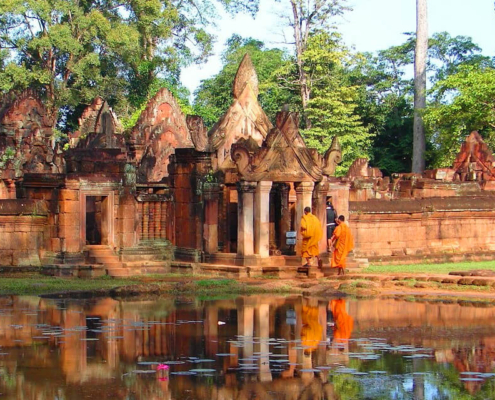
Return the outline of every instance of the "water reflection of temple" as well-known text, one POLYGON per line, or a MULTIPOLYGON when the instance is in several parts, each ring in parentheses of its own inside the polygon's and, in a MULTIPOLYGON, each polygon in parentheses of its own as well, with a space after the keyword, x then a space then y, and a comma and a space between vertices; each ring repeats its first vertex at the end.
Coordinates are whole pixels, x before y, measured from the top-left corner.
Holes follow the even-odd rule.
MULTIPOLYGON (((85 302, 62 302, 33 298, 3 298, 0 304, 0 346, 4 354, 0 360, 3 376, 12 378, 0 382, 0 391, 12 394, 12 398, 36 398, 42 394, 47 398, 63 395, 68 398, 79 390, 85 393, 104 393, 117 398, 126 398, 132 393, 135 398, 151 399, 162 398, 179 399, 186 392, 194 399, 272 399, 326 399, 339 398, 328 370, 314 371, 317 366, 349 365, 349 357, 357 345, 348 338, 387 337, 391 343, 408 343, 433 349, 437 362, 449 362, 460 371, 489 372, 495 359, 495 309, 466 307, 456 304, 436 304, 370 300, 363 301, 325 300, 310 298, 277 298, 260 296, 205 302, 183 303, 168 299, 148 301, 120 301, 108 298, 85 302), (213 378, 193 376, 170 375, 170 380, 158 380, 156 374, 137 374, 132 371, 154 367, 139 362, 177 360, 184 363, 171 366, 171 372, 186 371, 192 368, 213 368, 216 372, 213 378), (447 328, 457 331, 459 340, 455 344, 443 334, 447 328), (187 357, 215 360, 210 363, 196 363, 187 357)), ((471 392, 481 385, 465 384, 471 392)))

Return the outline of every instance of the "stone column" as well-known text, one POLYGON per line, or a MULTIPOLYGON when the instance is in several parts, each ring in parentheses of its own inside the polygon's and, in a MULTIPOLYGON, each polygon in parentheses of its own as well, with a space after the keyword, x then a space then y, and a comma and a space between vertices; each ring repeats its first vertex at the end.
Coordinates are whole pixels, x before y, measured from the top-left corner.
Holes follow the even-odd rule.
POLYGON ((256 183, 242 181, 238 183, 237 187, 239 195, 238 198, 238 226, 237 249, 237 254, 241 256, 248 256, 254 254, 254 194, 256 187, 256 183))
POLYGON ((254 230, 255 230, 254 252, 262 257, 269 257, 269 236, 270 198, 270 192, 272 185, 272 181, 262 181, 257 184, 255 196, 254 230))
POLYGON ((327 196, 332 196, 332 202, 335 209, 339 215, 344 215, 347 221, 349 218, 349 193, 351 182, 347 181, 340 180, 333 182, 329 182, 329 186, 327 196))
POLYGON ((262 302, 259 306, 257 310, 258 322, 259 329, 260 349, 260 357, 258 362, 259 370, 259 378, 260 382, 272 381, 272 376, 270 368, 269 357, 269 345, 270 331, 269 327, 270 317, 270 307, 268 303, 262 302))
POLYGON ((288 253, 289 247, 286 243, 286 232, 290 231, 291 223, 291 217, 289 207, 289 191, 290 187, 286 184, 279 184, 280 200, 281 213, 280 230, 280 237, 278 238, 280 245, 280 249, 283 254, 288 253))
POLYGON ((314 182, 301 182, 295 184, 296 196, 296 209, 295 222, 294 224, 297 234, 296 254, 301 256, 302 238, 300 228, 301 219, 304 214, 304 207, 312 207, 312 197, 314 186, 314 182))
POLYGON ((204 249, 206 253, 211 254, 218 252, 218 223, 219 201, 219 188, 218 184, 204 184, 203 197, 205 206, 204 211, 205 214, 204 219, 203 239, 205 244, 204 249))
POLYGON ((326 218, 326 200, 329 186, 328 182, 319 182, 315 187, 315 195, 313 199, 313 214, 317 217, 321 224, 323 233, 322 238, 319 243, 319 249, 320 253, 326 254, 327 246, 327 241, 326 218))

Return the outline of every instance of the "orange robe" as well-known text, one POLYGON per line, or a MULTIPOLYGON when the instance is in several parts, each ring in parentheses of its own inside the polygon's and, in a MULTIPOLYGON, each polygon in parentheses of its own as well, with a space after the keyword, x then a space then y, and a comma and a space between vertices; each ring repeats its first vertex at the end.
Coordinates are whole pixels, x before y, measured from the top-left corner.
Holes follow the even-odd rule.
POLYGON ((353 238, 350 229, 346 223, 340 223, 335 230, 333 234, 337 239, 335 249, 332 254, 331 267, 336 267, 344 269, 346 266, 346 259, 349 252, 353 249, 354 245, 353 238))
POLYGON ((318 244, 322 237, 322 232, 321 223, 315 215, 309 213, 304 215, 303 216, 301 222, 301 232, 303 240, 302 243, 302 257, 307 258, 320 255, 319 248, 318 244))
POLYGON ((313 352, 317 348, 319 344, 322 339, 323 332, 323 328, 319 322, 319 311, 318 307, 306 306, 302 306, 302 323, 303 325, 301 329, 301 344, 305 347, 305 351, 309 352, 313 352))
POLYGON ((330 308, 332 312, 335 323, 334 330, 334 340, 338 343, 347 341, 351 336, 353 328, 353 318, 346 312, 344 299, 336 299, 331 301, 330 308))

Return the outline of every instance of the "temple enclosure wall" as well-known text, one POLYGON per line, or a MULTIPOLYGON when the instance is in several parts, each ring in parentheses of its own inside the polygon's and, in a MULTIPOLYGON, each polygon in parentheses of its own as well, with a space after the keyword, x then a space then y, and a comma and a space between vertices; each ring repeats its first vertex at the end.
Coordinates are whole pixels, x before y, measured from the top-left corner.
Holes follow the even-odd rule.
MULTIPOLYGON (((462 255, 470 254, 470 259, 484 259, 484 253, 495 251, 495 196, 488 195, 480 197, 467 197, 412 199, 399 199, 388 202, 384 201, 350 202, 350 223, 355 239, 355 254, 361 257, 367 257, 371 261, 420 262, 425 259, 439 259, 452 260, 461 259, 462 255)), ((494 254, 489 254, 490 260, 494 254)))
POLYGON ((40 249, 48 249, 50 246, 50 238, 51 234, 48 219, 48 210, 46 201, 40 201, 15 199, 13 200, 0 200, 0 266, 37 267, 41 266, 40 255, 40 249))

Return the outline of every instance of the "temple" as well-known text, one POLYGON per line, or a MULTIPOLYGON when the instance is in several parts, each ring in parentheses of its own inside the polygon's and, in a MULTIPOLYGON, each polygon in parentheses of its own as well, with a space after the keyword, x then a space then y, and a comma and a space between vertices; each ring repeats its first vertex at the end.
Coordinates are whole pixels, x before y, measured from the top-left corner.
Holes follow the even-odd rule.
MULTIPOLYGON (((0 266, 15 269, 39 267, 51 274, 86 276, 105 274, 123 276, 136 273, 176 271, 224 273, 231 276, 296 275, 301 264, 299 226, 304 207, 309 205, 324 225, 326 201, 331 198, 336 210, 348 219, 355 238, 355 249, 350 266, 364 266, 368 262, 420 262, 425 260, 492 259, 495 255, 495 159, 479 134, 474 132, 466 139, 452 167, 427 171, 423 175, 399 174, 384 178, 378 169, 369 167, 367 159, 357 159, 345 177, 335 177, 336 166, 341 160, 341 147, 336 137, 324 156, 307 146, 300 132, 297 114, 281 110, 272 123, 258 102, 258 78, 247 54, 241 63, 233 84, 233 102, 219 121, 208 132, 199 116, 185 116, 169 90, 161 89, 149 102, 132 129, 126 132, 105 99, 96 98, 81 115, 78 128, 63 148, 55 138, 55 120, 36 93, 29 90, 21 94, 5 96, 0 105, 0 229, 3 239, 0 244, 0 266)), ((322 255, 326 254, 326 236, 319 242, 322 255)))

